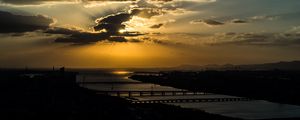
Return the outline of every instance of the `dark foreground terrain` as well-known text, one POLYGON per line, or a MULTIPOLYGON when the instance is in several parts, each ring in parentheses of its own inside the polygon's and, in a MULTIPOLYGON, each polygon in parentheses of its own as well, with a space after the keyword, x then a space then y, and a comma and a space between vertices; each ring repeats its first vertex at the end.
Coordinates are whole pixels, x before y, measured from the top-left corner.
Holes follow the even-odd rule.
POLYGON ((216 93, 230 95, 260 99, 276 102, 283 103, 291 104, 300 105, 300 71, 289 71, 275 70, 253 71, 249 71, 245 70, 241 71, 231 70, 225 71, 211 71, 189 72, 174 71, 170 72, 162 72, 154 74, 133 75, 131 78, 136 80, 170 86, 183 89, 187 89, 193 91, 199 91, 216 93))
POLYGON ((160 104, 131 104, 121 98, 99 95, 94 91, 82 88, 77 85, 75 80, 76 78, 76 73, 70 72, 64 72, 63 69, 59 71, 40 71, 18 70, 0 70, 0 78, 1 82, 0 87, 1 92, 0 107, 0 120, 7 120, 50 120, 58 119, 67 120, 141 120, 230 120, 235 119, 227 117, 206 113, 202 111, 190 109, 184 109, 179 107, 160 104))

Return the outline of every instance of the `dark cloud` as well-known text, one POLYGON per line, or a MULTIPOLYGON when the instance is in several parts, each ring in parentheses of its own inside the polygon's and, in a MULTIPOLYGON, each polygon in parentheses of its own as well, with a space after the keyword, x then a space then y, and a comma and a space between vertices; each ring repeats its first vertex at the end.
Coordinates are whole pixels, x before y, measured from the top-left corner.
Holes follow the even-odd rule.
POLYGON ((119 13, 110 15, 103 17, 97 19, 96 21, 97 25, 94 28, 95 31, 107 30, 105 31, 107 32, 114 35, 115 34, 119 34, 119 30, 124 29, 125 29, 126 25, 122 24, 132 19, 133 16, 137 16, 145 18, 151 18, 151 17, 163 14, 163 12, 157 9, 138 9, 137 8, 130 10, 128 13, 124 12, 119 13))
POLYGON ((115 36, 117 37, 112 37, 108 38, 109 41, 118 42, 128 42, 128 41, 125 37, 119 36, 115 36))
POLYGON ((150 28, 154 29, 158 29, 162 27, 164 24, 160 23, 161 24, 158 24, 150 26, 150 28))
POLYGON ((197 24, 201 23, 212 26, 220 25, 224 25, 225 23, 210 19, 201 19, 197 20, 191 21, 192 24, 197 24))
POLYGON ((239 18, 234 19, 222 18, 214 18, 216 19, 220 19, 223 21, 219 21, 212 19, 199 19, 193 20, 189 23, 194 24, 198 24, 202 23, 210 26, 223 25, 230 23, 239 24, 246 23, 250 23, 262 21, 271 21, 275 20, 279 18, 279 16, 273 15, 265 15, 261 16, 256 16, 239 19, 239 18))
POLYGON ((174 0, 150 0, 153 1, 157 1, 170 2, 174 0))
POLYGON ((0 2, 10 4, 14 4, 21 5, 26 4, 24 5, 29 4, 40 4, 47 1, 54 1, 52 0, 0 0, 0 2))
POLYGON ((120 36, 133 37, 142 35, 146 35, 144 33, 136 32, 125 32, 117 34, 120 36))
POLYGON ((125 29, 126 26, 122 23, 128 21, 132 18, 133 14, 129 13, 117 13, 119 14, 115 14, 100 18, 97 21, 96 19, 97 24, 94 28, 95 32, 96 31, 106 30, 108 33, 113 34, 118 34, 120 29, 125 29))
POLYGON ((94 43, 103 41, 114 42, 140 42, 140 41, 124 38, 127 37, 133 37, 141 35, 144 35, 136 32, 128 32, 116 35, 117 34, 112 34, 108 32, 104 32, 96 33, 84 31, 76 29, 59 28, 55 27, 56 28, 50 28, 44 31, 45 33, 52 34, 59 34, 63 35, 62 37, 58 37, 54 42, 59 43, 68 43, 77 45, 81 45, 94 43))
POLYGON ((126 28, 126 26, 124 22, 131 20, 133 16, 142 16, 146 18, 149 18, 158 14, 149 9, 140 9, 134 8, 136 9, 133 9, 128 12, 122 12, 114 14, 99 18, 96 21, 97 25, 93 27, 95 32, 79 31, 81 30, 75 29, 55 28, 49 29, 45 32, 47 33, 54 34, 62 34, 66 36, 64 37, 60 37, 55 40, 55 42, 67 43, 80 44, 85 44, 92 43, 100 41, 121 42, 139 42, 136 40, 129 40, 124 37, 133 37, 137 36, 144 35, 144 34, 138 32, 132 31, 118 32, 121 30, 126 28))
POLYGON ((51 18, 40 15, 35 16, 31 16, 15 15, 8 12, 0 11, 0 33, 7 33, 24 32, 28 32, 32 31, 39 30, 47 29, 51 23, 52 24, 54 22, 51 18))
MULTIPOLYGON (((66 1, 71 2, 78 2, 78 0, 0 0, 1 3, 11 4, 20 5, 27 5, 38 4, 42 4, 46 2, 62 2, 66 1)), ((136 0, 81 0, 82 2, 95 1, 138 1, 136 0)))
POLYGON ((173 40, 164 40, 158 39, 160 38, 145 36, 147 37, 141 37, 137 40, 141 42, 153 44, 157 44, 169 46, 185 46, 186 44, 179 42, 177 42, 173 40))
MULTIPOLYGON (((42 4, 46 2, 65 2, 63 1, 72 2, 78 2, 79 0, 5 0, 0 0, 0 3, 10 4, 21 5, 33 5, 42 4)), ((127 1, 131 1, 133 2, 138 1, 138 3, 140 6, 148 6, 148 7, 152 4, 147 3, 146 1, 142 0, 139 1, 140 0, 80 0, 81 1, 81 2, 98 1, 118 1, 122 2, 122 1, 126 2, 127 1)), ((173 0, 152 0, 150 1, 165 2, 169 2, 173 0)))
MULTIPOLYGON (((136 16, 149 19, 154 16, 163 14, 162 10, 153 8, 134 8, 126 12, 121 12, 113 14, 103 17, 97 19, 96 22, 97 23, 94 27, 94 32, 76 29, 72 28, 68 28, 50 27, 50 24, 53 23, 53 20, 44 16, 39 15, 37 16, 29 16, 15 15, 8 13, 4 12, 0 12, 1 20, 0 19, 1 27, 1 31, 10 32, 24 32, 28 31, 41 30, 45 33, 52 34, 61 34, 55 40, 55 42, 60 43, 66 43, 77 44, 79 45, 93 43, 101 41, 118 42, 140 42, 141 40, 128 39, 129 37, 133 37, 143 35, 145 35, 141 33, 136 31, 132 31, 118 32, 121 30, 126 28, 126 25, 123 23, 132 19, 133 16, 136 16)), ((153 26, 153 28, 158 28, 163 25, 157 24, 159 25, 153 26)), ((22 1, 25 2, 30 2, 28 1, 22 1)), ((35 1, 38 2, 38 0, 35 1)))
POLYGON ((232 23, 237 24, 248 23, 250 23, 248 22, 252 20, 247 21, 249 20, 238 19, 235 19, 220 21, 215 20, 211 19, 196 19, 198 20, 194 20, 189 23, 194 24, 205 24, 211 26, 226 25, 224 24, 232 23))
POLYGON ((66 43, 81 44, 85 44, 94 43, 100 41, 108 40, 110 38, 110 34, 104 33, 94 33, 86 32, 78 30, 73 29, 59 28, 51 28, 47 30, 46 29, 45 33, 54 34, 61 34, 65 36, 61 37, 58 37, 55 41, 55 42, 60 43, 66 43))
POLYGON ((233 23, 248 23, 248 21, 240 19, 234 19, 230 21, 233 23))
POLYGON ((248 45, 267 46, 300 46, 300 34, 298 33, 254 33, 226 33, 222 34, 218 34, 214 36, 213 37, 213 41, 217 41, 213 43, 207 43, 210 45, 248 45))
POLYGON ((142 40, 138 39, 129 39, 129 42, 136 43, 144 42, 142 40))

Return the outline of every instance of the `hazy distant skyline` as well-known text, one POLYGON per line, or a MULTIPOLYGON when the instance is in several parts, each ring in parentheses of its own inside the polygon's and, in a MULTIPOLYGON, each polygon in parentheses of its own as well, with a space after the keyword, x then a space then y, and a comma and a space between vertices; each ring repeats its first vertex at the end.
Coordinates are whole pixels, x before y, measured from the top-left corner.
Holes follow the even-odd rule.
POLYGON ((212 64, 250 64, 283 61, 300 60, 300 1, 298 0, 126 0, 6 0, 0 0, 0 67, 49 67, 54 66, 81 67, 162 67, 177 66, 183 64, 201 65, 212 64))

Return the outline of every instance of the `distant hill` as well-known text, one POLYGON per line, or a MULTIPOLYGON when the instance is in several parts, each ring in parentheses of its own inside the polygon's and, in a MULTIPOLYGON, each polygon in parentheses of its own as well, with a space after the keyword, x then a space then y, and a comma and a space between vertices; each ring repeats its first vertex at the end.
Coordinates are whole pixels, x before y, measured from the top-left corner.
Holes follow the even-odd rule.
POLYGON ((176 67, 170 68, 168 69, 179 70, 271 70, 275 69, 284 70, 300 70, 300 61, 292 61, 288 62, 282 61, 281 62, 273 63, 256 64, 242 65, 231 65, 233 64, 217 65, 216 64, 200 66, 196 65, 181 65, 176 67))
POLYGON ((285 70, 300 70, 300 61, 282 62, 284 61, 281 62, 273 63, 258 64, 252 65, 240 65, 238 66, 242 69, 249 69, 264 70, 276 69, 285 70))

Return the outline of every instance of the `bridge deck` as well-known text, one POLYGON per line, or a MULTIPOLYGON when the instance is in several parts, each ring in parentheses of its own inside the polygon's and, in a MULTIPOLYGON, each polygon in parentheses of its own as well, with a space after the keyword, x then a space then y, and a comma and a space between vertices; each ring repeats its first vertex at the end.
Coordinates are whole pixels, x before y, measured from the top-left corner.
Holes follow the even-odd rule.
POLYGON ((130 99, 131 103, 136 104, 144 104, 161 103, 193 103, 210 102, 227 102, 246 101, 250 101, 253 99, 245 98, 203 98, 199 99, 176 99, 154 100, 131 100, 130 99))
POLYGON ((177 96, 196 95, 215 95, 212 93, 199 92, 183 91, 99 91, 96 93, 100 94, 104 94, 113 96, 126 97, 127 97, 127 100, 134 104, 140 104, 159 103, 191 103, 210 102, 224 102, 243 101, 248 101, 252 100, 252 99, 240 97, 230 97, 224 98, 226 97, 216 98, 195 98, 177 99, 168 99, 150 100, 139 100, 132 97, 152 96, 177 96))
POLYGON ((123 96, 133 97, 144 96, 178 96, 195 95, 212 95, 212 93, 199 92, 183 91, 98 91, 97 94, 102 94, 114 96, 120 96, 118 97, 123 96))
POLYGON ((136 82, 78 82, 76 83, 83 84, 112 84, 110 85, 117 84, 150 84, 150 83, 136 82))

